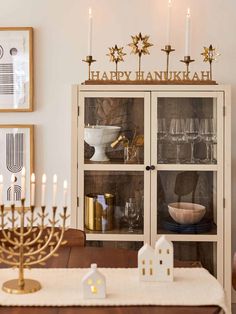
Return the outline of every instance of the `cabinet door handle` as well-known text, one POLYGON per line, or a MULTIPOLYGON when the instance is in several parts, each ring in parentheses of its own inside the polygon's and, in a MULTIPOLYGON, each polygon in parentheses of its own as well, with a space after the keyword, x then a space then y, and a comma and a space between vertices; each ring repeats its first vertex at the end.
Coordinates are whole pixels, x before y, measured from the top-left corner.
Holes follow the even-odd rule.
POLYGON ((153 170, 155 170, 155 166, 153 165, 149 166, 146 166, 146 170, 148 171, 153 170))

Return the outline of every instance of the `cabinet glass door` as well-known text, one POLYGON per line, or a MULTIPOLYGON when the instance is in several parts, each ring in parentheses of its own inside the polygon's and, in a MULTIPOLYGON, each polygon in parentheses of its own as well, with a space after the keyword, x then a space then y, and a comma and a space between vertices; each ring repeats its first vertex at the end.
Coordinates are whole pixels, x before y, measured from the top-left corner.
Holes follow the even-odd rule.
POLYGON ((207 242, 214 244, 215 249, 211 253, 211 261, 207 268, 213 273, 213 266, 217 264, 217 269, 214 273, 222 274, 223 256, 218 254, 217 248, 223 246, 223 141, 224 128, 223 105, 223 94, 218 92, 167 92, 153 93, 151 110, 152 122, 152 131, 151 164, 155 166, 155 171, 151 171, 151 189, 152 199, 151 203, 152 243, 162 234, 166 234, 168 238, 178 244, 176 253, 182 259, 198 256, 200 261, 207 260, 208 249, 199 249, 207 247, 207 242), (189 249, 191 245, 183 244, 187 241, 195 247, 194 252, 189 249))
POLYGON ((149 241, 148 223, 150 219, 149 205, 150 201, 150 174, 145 169, 145 165, 150 164, 150 122, 146 123, 150 118, 150 94, 143 92, 85 92, 80 94, 80 103, 82 103, 79 119, 78 150, 78 158, 80 166, 78 171, 83 183, 79 190, 80 208, 78 220, 80 228, 86 231, 88 240, 94 241, 98 240, 103 242, 110 241, 149 241))

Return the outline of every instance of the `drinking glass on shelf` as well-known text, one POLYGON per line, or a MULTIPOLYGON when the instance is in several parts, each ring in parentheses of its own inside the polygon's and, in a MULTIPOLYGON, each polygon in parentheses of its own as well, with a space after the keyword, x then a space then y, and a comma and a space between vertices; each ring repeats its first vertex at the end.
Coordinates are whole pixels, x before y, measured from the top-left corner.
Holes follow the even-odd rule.
POLYGON ((185 124, 184 119, 174 118, 172 119, 171 119, 169 131, 169 135, 173 143, 176 143, 177 150, 176 155, 176 164, 181 163, 179 155, 180 155, 180 145, 184 143, 186 141, 185 136, 185 124))
POLYGON ((157 162, 160 163, 165 163, 166 161, 167 160, 163 158, 163 145, 167 138, 167 136, 166 119, 162 118, 158 118, 157 121, 157 133, 158 149, 157 162))
POLYGON ((125 207, 125 212, 127 213, 128 223, 128 232, 132 233, 136 230, 134 230, 137 217, 136 204, 134 198, 129 198, 129 199, 128 203, 127 201, 125 207))
POLYGON ((185 124, 185 130, 186 138, 187 142, 189 142, 191 146, 191 155, 189 163, 193 163, 192 164, 196 163, 196 159, 194 157, 194 143, 198 140, 199 136, 199 120, 195 118, 187 118, 185 124))
POLYGON ((216 161, 214 158, 214 144, 216 144, 216 131, 215 124, 213 119, 205 118, 200 120, 200 135, 203 141, 206 145, 206 157, 204 161, 202 162, 209 163, 215 163, 216 161))

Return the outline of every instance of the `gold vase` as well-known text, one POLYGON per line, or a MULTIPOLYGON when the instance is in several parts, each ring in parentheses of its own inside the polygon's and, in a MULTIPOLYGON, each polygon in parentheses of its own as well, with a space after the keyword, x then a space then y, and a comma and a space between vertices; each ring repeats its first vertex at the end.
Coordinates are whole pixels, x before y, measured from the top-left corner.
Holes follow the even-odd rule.
POLYGON ((113 194, 106 193, 104 194, 100 194, 90 193, 85 196, 85 225, 87 229, 94 231, 108 231, 113 229, 114 225, 114 204, 115 198, 113 194))

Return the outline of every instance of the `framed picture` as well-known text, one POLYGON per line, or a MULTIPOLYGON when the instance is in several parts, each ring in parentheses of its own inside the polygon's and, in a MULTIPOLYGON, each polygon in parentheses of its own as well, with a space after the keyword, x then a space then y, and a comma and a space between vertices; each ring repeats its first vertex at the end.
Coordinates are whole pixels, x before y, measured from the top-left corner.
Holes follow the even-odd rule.
POLYGON ((9 207, 12 195, 11 192, 13 186, 14 186, 14 198, 16 207, 20 207, 21 193, 21 171, 24 166, 26 171, 25 198, 25 205, 27 208, 30 204, 30 177, 33 171, 34 167, 34 162, 33 164, 34 156, 33 154, 34 150, 34 125, 0 125, 0 172, 3 176, 3 189, 2 193, 3 197, 3 202, 5 206, 9 207), (14 185, 11 181, 12 173, 15 176, 14 185))
POLYGON ((9 28, 0 28, 0 112, 31 111, 33 110, 33 29, 29 27, 11 27, 9 28))

